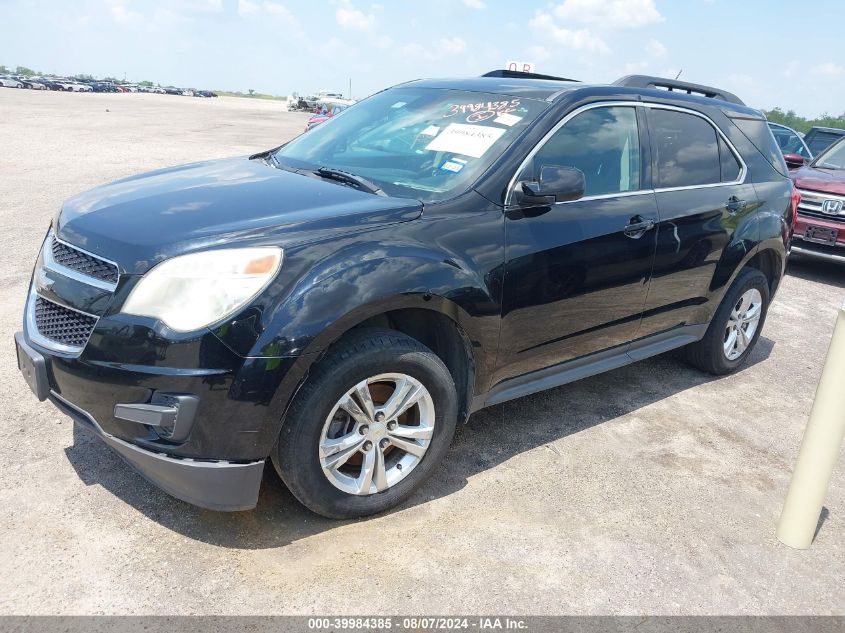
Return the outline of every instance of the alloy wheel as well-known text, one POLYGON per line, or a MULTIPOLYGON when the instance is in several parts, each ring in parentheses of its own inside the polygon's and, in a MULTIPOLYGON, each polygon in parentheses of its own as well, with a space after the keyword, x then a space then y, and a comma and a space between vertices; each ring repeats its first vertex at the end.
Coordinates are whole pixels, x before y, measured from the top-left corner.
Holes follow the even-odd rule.
POLYGON ((739 299, 731 311, 726 328, 724 340, 724 353, 728 360, 736 360, 746 351, 754 337, 761 319, 763 299, 759 290, 755 288, 749 288, 739 299))
POLYGON ((349 494, 364 496, 384 491, 399 483, 420 463, 430 445, 435 423, 435 407, 430 393, 420 381, 406 374, 386 373, 371 377, 358 383, 340 398, 325 421, 320 437, 318 458, 324 474, 335 487, 349 494))

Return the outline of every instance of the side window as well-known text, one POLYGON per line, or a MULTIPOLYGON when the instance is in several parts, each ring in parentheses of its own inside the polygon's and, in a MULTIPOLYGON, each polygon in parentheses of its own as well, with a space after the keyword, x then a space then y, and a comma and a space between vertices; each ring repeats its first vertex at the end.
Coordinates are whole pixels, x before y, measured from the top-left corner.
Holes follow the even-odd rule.
POLYGON ((556 132, 542 147, 534 157, 531 166, 533 180, 537 180, 543 165, 552 165, 574 167, 585 173, 586 185, 585 195, 601 195, 640 190, 640 148, 636 112, 635 107, 596 107, 575 116, 556 132))
POLYGON ((651 136, 657 162, 656 187, 661 188, 690 186, 720 183, 722 179, 721 173, 722 169, 716 131, 705 119, 691 114, 654 108, 650 110, 651 136))
POLYGON ((721 167, 721 182, 727 183, 736 181, 740 177, 741 166, 723 138, 719 135, 718 139, 719 147, 719 152, 721 167))

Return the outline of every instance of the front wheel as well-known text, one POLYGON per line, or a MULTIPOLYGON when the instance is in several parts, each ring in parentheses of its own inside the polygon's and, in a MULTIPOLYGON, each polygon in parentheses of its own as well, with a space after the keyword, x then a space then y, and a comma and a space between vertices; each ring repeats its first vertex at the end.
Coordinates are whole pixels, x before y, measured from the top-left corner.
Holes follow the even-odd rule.
POLYGON ((272 460, 279 475, 297 499, 312 511, 330 518, 355 518, 381 512, 397 505, 418 488, 443 458, 453 437, 457 419, 457 400, 454 382, 446 366, 432 351, 414 339, 393 331, 368 329, 353 334, 335 347, 320 361, 298 393, 285 419, 272 460))
POLYGON ((746 361, 759 338, 767 313, 770 296, 768 281, 764 274, 756 269, 747 268, 741 271, 723 299, 712 320, 702 341, 686 346, 686 358, 691 364, 711 374, 718 375, 733 373, 746 361))

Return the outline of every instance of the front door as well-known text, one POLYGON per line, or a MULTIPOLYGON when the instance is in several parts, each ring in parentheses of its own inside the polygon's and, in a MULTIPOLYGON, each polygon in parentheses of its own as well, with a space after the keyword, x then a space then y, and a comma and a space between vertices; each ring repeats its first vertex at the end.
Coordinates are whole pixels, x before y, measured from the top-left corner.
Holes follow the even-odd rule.
POLYGON ((657 213, 654 194, 644 173, 649 160, 642 146, 636 105, 590 106, 568 117, 563 124, 536 152, 517 180, 536 180, 544 164, 579 168, 586 176, 586 194, 581 200, 530 208, 511 206, 506 210, 506 257, 503 293, 503 313, 498 370, 493 383, 629 342, 638 331, 654 257, 657 213))

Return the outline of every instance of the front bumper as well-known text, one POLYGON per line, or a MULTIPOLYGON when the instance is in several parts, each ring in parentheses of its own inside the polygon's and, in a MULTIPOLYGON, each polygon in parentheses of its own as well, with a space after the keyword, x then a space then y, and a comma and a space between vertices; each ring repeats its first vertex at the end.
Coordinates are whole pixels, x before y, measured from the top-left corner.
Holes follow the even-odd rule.
MULTIPOLYGON (((233 461, 182 457, 142 447, 111 434, 85 409, 71 401, 71 396, 56 382, 53 358, 32 346, 23 331, 15 335, 19 367, 36 395, 41 399, 48 399, 84 430, 100 438, 146 479, 172 496, 197 506, 220 511, 248 510, 256 506, 265 460, 233 461)), ((112 391, 112 398, 120 396, 112 391)))
POLYGON ((791 251, 800 255, 833 262, 845 264, 845 223, 826 219, 804 216, 800 212, 795 226, 791 251), (836 244, 822 244, 804 238, 809 226, 817 226, 837 232, 836 244))

